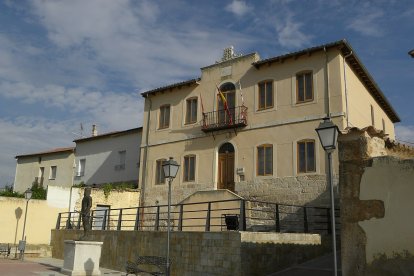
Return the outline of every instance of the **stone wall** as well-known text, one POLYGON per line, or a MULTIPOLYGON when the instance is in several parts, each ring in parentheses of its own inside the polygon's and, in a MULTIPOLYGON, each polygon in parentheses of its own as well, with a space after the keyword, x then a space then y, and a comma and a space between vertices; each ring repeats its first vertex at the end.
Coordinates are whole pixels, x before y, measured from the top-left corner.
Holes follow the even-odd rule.
MULTIPOLYGON (((171 200, 172 204, 176 204, 187 198, 189 196, 196 192, 201 191, 206 191, 214 189, 213 185, 202 185, 195 183, 182 184, 178 185, 172 182, 172 187, 171 200)), ((144 204, 146 206, 154 206, 160 204, 167 204, 168 196, 168 184, 163 184, 161 185, 152 185, 147 187, 145 191, 144 204)))
MULTIPOLYGON (((277 178, 262 179, 259 181, 247 181, 236 183, 236 193, 246 199, 273 202, 283 204, 303 205, 326 206, 330 206, 330 196, 326 180, 326 175, 306 175, 304 176, 297 176, 277 178)), ((334 180, 335 191, 337 194, 337 178, 336 176, 334 180)))
POLYGON ((370 127, 362 130, 353 128, 339 138, 340 183, 341 191, 340 199, 341 203, 341 238, 342 272, 344 276, 375 275, 414 275, 414 240, 411 235, 414 231, 414 224, 411 218, 414 205, 412 198, 414 191, 414 149, 386 140, 383 134, 370 127))
MULTIPOLYGON (((235 183, 235 193, 244 198, 250 200, 258 200, 278 203, 282 204, 330 206, 330 196, 326 180, 326 175, 310 174, 310 175, 286 177, 276 177, 261 179, 256 179, 253 181, 243 181, 235 183)), ((214 190, 213 184, 209 185, 200 185, 196 183, 188 184, 184 184, 177 186, 172 183, 172 204, 177 204, 189 196, 198 191, 207 191, 214 190)), ((145 205, 150 206, 167 203, 168 189, 168 185, 154 185, 147 189, 145 193, 145 205)), ((334 184, 336 196, 339 197, 338 188, 338 177, 334 175, 334 184)))
MULTIPOLYGON (((92 209, 95 209, 97 205, 107 205, 111 206, 111 209, 119 208, 138 207, 139 205, 140 190, 137 189, 111 190, 106 196, 103 188, 91 188, 92 205, 92 209)), ((76 199, 74 206, 75 210, 80 210, 85 188, 73 188, 72 197, 76 199)))
MULTIPOLYGON (((320 236, 315 234, 260 233, 228 231, 230 232, 171 232, 171 255, 172 262, 171 275, 240 275, 244 276, 265 275, 285 268, 293 264, 302 262, 323 254, 329 247, 322 242, 320 236)), ((103 241, 103 246, 100 266, 125 271, 125 260, 133 260, 136 255, 143 255, 166 256, 166 232, 122 231, 92 231, 91 238, 96 241, 103 241)), ((52 257, 63 259, 63 240, 75 239, 81 235, 81 231, 73 230, 52 230, 52 257)))

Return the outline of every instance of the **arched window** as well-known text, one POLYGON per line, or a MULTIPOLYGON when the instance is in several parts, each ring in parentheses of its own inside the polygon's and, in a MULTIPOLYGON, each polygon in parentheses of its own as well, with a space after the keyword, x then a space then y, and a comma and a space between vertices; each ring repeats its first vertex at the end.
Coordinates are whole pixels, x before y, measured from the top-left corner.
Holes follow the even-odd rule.
POLYGON ((219 153, 231 153, 235 151, 233 145, 230 143, 226 143, 222 145, 219 149, 219 153))

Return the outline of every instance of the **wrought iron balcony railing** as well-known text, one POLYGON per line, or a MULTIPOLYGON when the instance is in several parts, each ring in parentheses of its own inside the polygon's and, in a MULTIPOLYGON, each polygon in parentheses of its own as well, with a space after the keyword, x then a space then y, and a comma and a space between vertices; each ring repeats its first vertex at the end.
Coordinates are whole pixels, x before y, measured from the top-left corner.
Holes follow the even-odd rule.
POLYGON ((215 131, 219 130, 226 129, 238 128, 247 126, 247 107, 243 106, 237 106, 239 107, 229 108, 229 110, 221 110, 210 112, 203 113, 202 131, 207 132, 215 131))

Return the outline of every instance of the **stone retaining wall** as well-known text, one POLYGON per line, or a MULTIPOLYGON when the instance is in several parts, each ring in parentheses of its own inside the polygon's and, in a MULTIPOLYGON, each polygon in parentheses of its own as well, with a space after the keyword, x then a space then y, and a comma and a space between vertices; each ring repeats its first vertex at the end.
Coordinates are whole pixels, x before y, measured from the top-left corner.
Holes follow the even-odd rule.
MULTIPOLYGON (((254 232, 230 232, 173 232, 171 236, 171 256, 173 263, 171 269, 172 275, 242 275, 264 275, 281 270, 293 264, 302 262, 323 254, 329 250, 329 245, 324 243, 319 235, 315 234, 262 233, 254 232)), ((166 256, 166 232, 122 231, 92 231, 91 238, 96 241, 104 241, 100 266, 124 271, 125 260, 133 260, 136 255, 145 255, 166 256)), ((75 230, 52 230, 52 254, 54 258, 63 258, 63 241, 69 239, 75 239, 81 236, 82 232, 75 230)))

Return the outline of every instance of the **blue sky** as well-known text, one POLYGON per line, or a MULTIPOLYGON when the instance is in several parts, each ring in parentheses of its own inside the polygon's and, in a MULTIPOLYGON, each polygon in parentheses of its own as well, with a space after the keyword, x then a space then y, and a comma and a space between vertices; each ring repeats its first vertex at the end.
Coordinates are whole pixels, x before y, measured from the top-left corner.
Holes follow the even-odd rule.
POLYGON ((337 40, 344 38, 348 40, 403 121, 397 125, 397 139, 414 143, 413 89, 414 85, 414 60, 406 53, 414 47, 414 2, 410 0, 392 1, 290 0, 238 1, 231 0, 189 1, 179 0, 155 1, 99 0, 45 1, 28 1, 1 1, 0 9, 0 185, 11 184, 14 178, 16 155, 72 145, 82 122, 85 135, 89 135, 92 124, 97 124, 100 132, 126 129, 141 126, 143 106, 143 100, 138 93, 160 86, 200 76, 199 68, 212 64, 221 58, 223 48, 233 44, 237 53, 258 52, 262 58, 266 58, 337 40))

